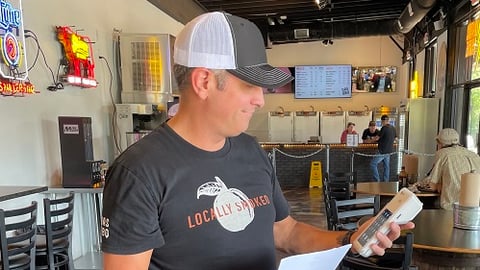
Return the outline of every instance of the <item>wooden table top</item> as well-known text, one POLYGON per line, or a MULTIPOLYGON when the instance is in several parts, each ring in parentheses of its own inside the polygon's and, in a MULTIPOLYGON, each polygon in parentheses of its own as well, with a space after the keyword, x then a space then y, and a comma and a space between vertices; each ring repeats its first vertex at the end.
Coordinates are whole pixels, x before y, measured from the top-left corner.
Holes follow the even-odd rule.
POLYGON ((437 209, 423 209, 414 220, 415 228, 412 230, 414 234, 414 242, 413 247, 416 248, 456 253, 467 253, 480 254, 480 231, 459 229, 453 227, 453 212, 449 210, 437 209))
POLYGON ((29 195, 42 192, 43 191, 45 191, 49 188, 46 186, 0 186, 0 201, 3 201, 13 199, 20 197, 29 195))
MULTIPOLYGON (((352 192, 356 193, 365 194, 377 195, 386 196, 395 196, 398 191, 398 182, 359 182, 356 187, 352 188, 352 192)), ((437 197, 441 195, 435 192, 419 192, 415 194, 419 197, 437 197)))

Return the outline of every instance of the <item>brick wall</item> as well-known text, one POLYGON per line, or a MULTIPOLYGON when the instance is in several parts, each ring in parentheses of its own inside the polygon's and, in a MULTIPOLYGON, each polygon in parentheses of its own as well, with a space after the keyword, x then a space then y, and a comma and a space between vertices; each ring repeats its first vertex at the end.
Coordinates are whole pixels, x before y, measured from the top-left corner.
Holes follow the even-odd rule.
MULTIPOLYGON (((350 171, 353 161, 353 170, 357 172, 357 177, 359 182, 367 182, 373 180, 369 165, 372 158, 370 155, 376 154, 376 145, 361 145, 356 148, 345 147, 344 145, 330 145, 328 150, 325 145, 292 144, 284 145, 282 144, 268 145, 264 144, 263 147, 270 155, 275 162, 277 177, 282 187, 309 187, 310 167, 312 161, 320 161, 322 165, 322 176, 326 172, 327 160, 327 154, 329 157, 329 172, 345 172, 350 171)), ((397 180, 398 154, 391 155, 390 172, 390 181, 397 180)), ((383 176, 383 166, 379 166, 379 174, 383 176)))

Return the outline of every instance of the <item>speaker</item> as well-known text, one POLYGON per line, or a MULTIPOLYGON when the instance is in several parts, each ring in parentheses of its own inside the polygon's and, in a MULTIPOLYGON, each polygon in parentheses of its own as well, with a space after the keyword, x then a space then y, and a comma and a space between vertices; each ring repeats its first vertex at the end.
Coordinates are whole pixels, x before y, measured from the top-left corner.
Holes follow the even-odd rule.
POLYGON ((306 29, 294 29, 294 38, 297 39, 306 39, 310 37, 309 34, 309 30, 308 28, 306 29))
POLYGON ((93 160, 92 130, 91 125, 91 117, 58 116, 59 127, 62 165, 62 172, 63 178, 62 183, 63 187, 92 187, 92 174, 91 164, 93 160))

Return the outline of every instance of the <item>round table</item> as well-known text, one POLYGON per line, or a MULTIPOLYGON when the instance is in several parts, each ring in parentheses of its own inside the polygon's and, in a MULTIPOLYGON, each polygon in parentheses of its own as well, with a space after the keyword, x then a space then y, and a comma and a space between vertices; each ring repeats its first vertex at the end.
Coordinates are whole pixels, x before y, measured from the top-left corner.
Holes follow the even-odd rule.
POLYGON ((415 228, 412 230, 414 234, 414 263, 421 269, 480 269, 480 231, 458 229, 453 227, 453 212, 448 210, 438 209, 427 209, 420 212, 414 220, 415 228))

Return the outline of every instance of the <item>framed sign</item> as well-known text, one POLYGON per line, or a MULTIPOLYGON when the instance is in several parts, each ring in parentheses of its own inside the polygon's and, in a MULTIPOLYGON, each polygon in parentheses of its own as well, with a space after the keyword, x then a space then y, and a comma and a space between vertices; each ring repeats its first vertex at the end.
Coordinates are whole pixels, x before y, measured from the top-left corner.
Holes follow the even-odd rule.
POLYGON ((352 92, 396 92, 397 67, 393 66, 361 66, 359 67, 352 67, 352 92))

